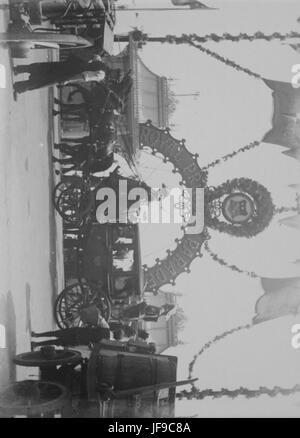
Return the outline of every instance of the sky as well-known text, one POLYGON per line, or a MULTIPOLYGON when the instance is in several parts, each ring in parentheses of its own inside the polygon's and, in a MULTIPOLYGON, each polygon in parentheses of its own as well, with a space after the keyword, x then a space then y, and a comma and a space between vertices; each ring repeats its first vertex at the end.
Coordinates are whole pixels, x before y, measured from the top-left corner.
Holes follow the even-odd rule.
MULTIPOLYGON (((198 162, 200 167, 255 140, 260 140, 271 127, 273 105, 271 91, 261 80, 255 79, 224 65, 190 47, 149 43, 139 52, 143 61, 154 73, 174 79, 171 84, 176 94, 193 94, 199 91, 199 97, 177 97, 179 103, 172 119, 172 135, 177 138, 185 138, 188 149, 199 154, 198 162)), ((168 286, 164 289, 177 291, 183 294, 179 301, 189 319, 180 337, 186 344, 167 351, 179 357, 178 378, 187 378, 187 365, 204 343, 226 330, 252 321, 256 299, 263 294, 259 280, 235 273, 217 264, 204 252, 203 258, 193 261, 190 274, 181 274, 174 288, 168 286)), ((199 378, 198 386, 203 389, 237 388, 243 386, 255 389, 262 385, 270 386, 279 385, 290 387, 299 382, 300 351, 293 350, 290 343, 292 325, 300 322, 300 314, 278 319, 235 334, 213 346, 195 364, 194 375, 199 378)), ((150 35, 193 33, 199 34, 253 32, 260 30, 266 33, 300 30, 300 25, 296 20, 300 15, 299 1, 207 0, 205 4, 218 7, 218 11, 183 11, 137 12, 119 12, 116 33, 124 33, 136 26, 150 35)), ((246 270, 255 272, 263 277, 286 277, 299 275, 299 268, 292 262, 299 258, 299 231, 280 225, 278 215, 263 233, 251 239, 231 237, 211 231, 210 247, 223 259, 246 270)), ((271 192, 274 203, 277 207, 294 205, 295 193, 287 185, 300 182, 299 163, 281 153, 282 147, 262 143, 259 147, 210 170, 209 185, 217 185, 234 177, 249 177, 261 183, 271 192)), ((269 79, 290 81, 292 65, 300 63, 300 55, 284 43, 248 42, 222 43, 205 43, 207 47, 269 79)), ((299 395, 291 397, 261 398, 249 401, 243 398, 177 402, 177 415, 220 416, 299 416, 300 395, 299 395)), ((177 226, 144 225, 141 229, 143 263, 153 264, 156 257, 164 257, 166 249, 175 247, 174 239, 182 233, 177 226)), ((148 183, 155 186, 162 181, 170 185, 179 183, 166 166, 151 157, 142 156, 142 169, 148 183)), ((134 7, 172 7, 170 0, 118 0, 118 4, 134 7)), ((121 49, 122 45, 116 45, 116 53, 121 49)))

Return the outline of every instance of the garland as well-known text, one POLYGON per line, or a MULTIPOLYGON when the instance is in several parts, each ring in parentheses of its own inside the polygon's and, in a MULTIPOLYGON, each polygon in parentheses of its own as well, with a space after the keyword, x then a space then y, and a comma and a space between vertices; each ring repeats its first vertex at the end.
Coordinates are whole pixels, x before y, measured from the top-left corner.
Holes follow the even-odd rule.
POLYGON ((250 277, 253 278, 259 278, 261 277, 254 272, 246 271, 239 268, 235 265, 229 265, 226 261, 221 258, 215 253, 211 250, 207 242, 205 242, 204 245, 204 247, 213 260, 219 263, 220 265, 225 266, 233 271, 238 273, 245 274, 250 277))
POLYGON ((241 396, 248 398, 255 398, 263 395, 267 395, 271 397, 275 397, 279 395, 285 396, 289 396, 295 394, 300 391, 300 385, 298 384, 291 388, 283 388, 276 386, 273 388, 269 388, 262 386, 255 390, 253 390, 243 387, 233 390, 222 388, 219 390, 205 389, 207 390, 200 390, 193 386, 189 391, 183 390, 176 394, 176 397, 181 400, 181 399, 185 398, 189 400, 196 399, 201 400, 207 397, 220 398, 226 396, 232 399, 241 396))
MULTIPOLYGON (((263 395, 267 395, 271 397, 276 397, 277 395, 290 396, 300 391, 300 385, 298 384, 291 388, 282 388, 278 386, 271 388, 264 387, 262 386, 255 390, 253 390, 243 387, 232 390, 225 388, 218 390, 207 389, 203 390, 198 389, 193 382, 190 391, 183 390, 176 394, 176 397, 181 400, 183 399, 194 400, 192 399, 202 400, 207 397, 220 398, 225 396, 233 399, 240 396, 243 396, 247 398, 255 398, 263 395)), ((245 329, 249 329, 254 326, 248 323, 247 325, 239 326, 214 337, 214 338, 206 343, 193 358, 189 365, 189 374, 188 379, 192 378, 192 374, 195 363, 199 357, 201 355, 215 343, 234 333, 245 329)))
MULTIPOLYGON (((218 42, 227 41, 233 42, 248 41, 252 42, 257 40, 272 41, 277 40, 282 41, 294 38, 300 38, 300 33, 293 31, 283 34, 277 32, 267 35, 260 31, 258 31, 252 35, 246 33, 242 33, 235 35, 228 33, 224 33, 220 35, 213 33, 202 36, 195 34, 182 34, 181 36, 171 35, 167 35, 164 37, 151 37, 136 28, 131 34, 134 41, 138 42, 138 47, 141 48, 147 42, 157 42, 173 44, 188 44, 192 46, 223 63, 237 70, 245 73, 257 79, 261 79, 260 75, 248 69, 243 67, 232 61, 220 55, 215 52, 205 48, 199 44, 194 43, 205 43, 210 41, 218 43, 218 42)), ((119 38, 120 42, 123 38, 119 38)))
POLYGON ((233 68, 238 71, 240 71, 247 74, 248 75, 257 79, 262 79, 261 75, 258 74, 254 72, 249 69, 243 67, 231 60, 222 56, 217 53, 202 46, 200 44, 196 44, 191 41, 190 40, 190 45, 196 48, 202 52, 223 63, 228 66, 233 68))
POLYGON ((183 39, 188 40, 195 41, 200 43, 204 43, 210 41, 216 42, 229 41, 233 42, 248 41, 252 42, 258 40, 262 40, 270 42, 276 40, 283 41, 292 38, 300 38, 300 33, 298 32, 292 31, 285 34, 280 34, 282 33, 277 32, 267 35, 260 31, 258 31, 251 35, 244 33, 240 33, 236 35, 231 34, 226 32, 220 35, 213 33, 202 36, 195 34, 185 35, 184 33, 182 36, 183 39))
POLYGON ((217 342, 234 333, 245 329, 249 329, 253 326, 249 324, 247 325, 239 326, 237 327, 224 332, 220 335, 215 336, 212 340, 208 341, 199 351, 198 353, 194 355, 193 360, 190 362, 189 367, 189 374, 188 378, 190 379, 192 378, 192 374, 194 367, 195 364, 200 355, 201 355, 208 349, 217 342))
POLYGON ((228 154, 212 162, 202 169, 205 170, 205 171, 221 163, 221 162, 225 162, 229 159, 234 157, 240 153, 245 152, 251 150, 255 148, 261 144, 259 141, 255 141, 250 143, 249 144, 238 149, 238 150, 228 154))
POLYGON ((215 188, 206 190, 205 197, 205 225, 221 232, 225 232, 233 236, 250 238, 256 235, 265 229, 269 224, 273 217, 275 208, 274 207, 271 196, 267 189, 255 181, 247 178, 235 178, 237 179, 230 180, 215 188), (238 190, 247 193, 253 198, 256 205, 256 216, 253 217, 251 221, 240 226, 238 226, 221 221, 217 218, 210 215, 208 205, 212 201, 234 192, 238 190))
MULTIPOLYGON (((260 31, 255 32, 254 34, 250 35, 246 33, 240 33, 236 35, 231 34, 226 32, 220 35, 212 33, 202 36, 195 34, 182 34, 181 36, 171 35, 167 35, 164 37, 150 37, 138 29, 135 29, 131 34, 134 41, 144 44, 147 42, 157 42, 173 44, 190 44, 191 42, 204 43, 211 41, 218 43, 224 41, 238 42, 243 41, 251 41, 262 40, 270 42, 276 40, 282 41, 287 40, 293 38, 300 38, 300 33, 293 31, 283 34, 277 32, 267 35, 260 31)), ((116 41, 122 41, 122 37, 117 35, 116 36, 116 41)))

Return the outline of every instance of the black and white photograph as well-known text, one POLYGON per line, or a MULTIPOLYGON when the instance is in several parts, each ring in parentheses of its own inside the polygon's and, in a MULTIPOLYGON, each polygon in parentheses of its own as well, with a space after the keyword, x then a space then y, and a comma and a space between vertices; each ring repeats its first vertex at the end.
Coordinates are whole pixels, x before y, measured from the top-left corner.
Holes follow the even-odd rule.
POLYGON ((300 0, 126 0, 0 0, 0 297, 0 418, 94 418, 105 419, 107 432, 148 436, 167 432, 191 433, 191 424, 205 418, 300 418, 300 0), (144 417, 153 422, 143 426, 144 417))

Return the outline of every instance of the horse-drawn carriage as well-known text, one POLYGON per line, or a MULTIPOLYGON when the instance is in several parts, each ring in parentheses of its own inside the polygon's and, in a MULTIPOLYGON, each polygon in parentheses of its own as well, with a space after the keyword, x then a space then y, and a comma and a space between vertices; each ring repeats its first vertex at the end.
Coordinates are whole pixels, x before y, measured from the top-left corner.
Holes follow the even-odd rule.
MULTIPOLYGON (((98 190, 102 188, 109 188, 114 190, 118 198, 119 182, 126 182, 129 189, 133 187, 144 187, 147 191, 151 190, 147 185, 136 180, 123 178, 115 172, 106 178, 101 178, 99 183, 93 188, 82 182, 82 179, 70 178, 68 182, 59 183, 54 192, 55 207, 64 219, 64 252, 66 287, 56 299, 55 312, 57 324, 61 327, 77 326, 82 323, 80 316, 82 310, 92 304, 96 304, 106 319, 112 317, 117 320, 121 316, 123 308, 133 303, 141 301, 144 288, 144 282, 142 273, 139 234, 139 225, 129 222, 125 223, 119 222, 120 214, 128 211, 121 212, 118 204, 116 211, 116 221, 112 223, 99 223, 97 216, 97 209, 101 202, 96 200, 98 190)), ((128 208, 133 201, 129 201, 128 208)))

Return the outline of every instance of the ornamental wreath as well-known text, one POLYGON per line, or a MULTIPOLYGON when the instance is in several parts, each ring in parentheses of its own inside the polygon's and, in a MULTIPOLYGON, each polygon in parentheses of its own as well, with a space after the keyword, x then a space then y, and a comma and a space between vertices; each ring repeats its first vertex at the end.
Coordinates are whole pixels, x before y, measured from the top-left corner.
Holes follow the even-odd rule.
POLYGON ((250 238, 258 234, 268 226, 272 219, 275 212, 275 208, 269 191, 263 186, 252 179, 244 178, 236 178, 232 180, 229 180, 217 187, 209 188, 205 189, 205 225, 221 232, 225 232, 233 236, 250 238), (219 199, 226 195, 237 192, 248 194, 253 200, 255 204, 255 213, 251 219, 246 223, 240 224, 233 224, 223 221, 216 217, 211 217, 209 205, 212 201, 219 199))

